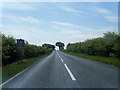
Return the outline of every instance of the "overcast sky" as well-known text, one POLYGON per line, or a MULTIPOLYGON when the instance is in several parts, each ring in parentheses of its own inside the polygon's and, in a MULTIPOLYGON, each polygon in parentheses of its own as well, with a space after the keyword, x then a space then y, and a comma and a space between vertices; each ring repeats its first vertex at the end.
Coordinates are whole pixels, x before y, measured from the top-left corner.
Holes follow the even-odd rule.
POLYGON ((16 38, 21 38, 26 40, 30 43, 32 44, 41 45, 44 43, 49 43, 54 44, 58 41, 64 42, 65 44, 77 42, 86 40, 87 39, 103 36, 103 33, 110 32, 116 32, 118 31, 117 27, 118 4, 117 2, 71 2, 44 2, 28 2, 24 3, 20 2, 8 2, 6 3, 2 3, 2 13, 0 13, 0 16, 2 20, 2 24, 3 28, 1 31, 5 34, 14 36, 16 38))

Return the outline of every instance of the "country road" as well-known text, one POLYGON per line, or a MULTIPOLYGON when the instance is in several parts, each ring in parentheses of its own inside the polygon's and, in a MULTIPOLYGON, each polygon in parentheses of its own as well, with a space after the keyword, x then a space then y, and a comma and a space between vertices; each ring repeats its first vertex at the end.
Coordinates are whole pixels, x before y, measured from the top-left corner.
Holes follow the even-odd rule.
POLYGON ((99 62, 75 56, 69 55, 57 50, 56 50, 52 52, 52 54, 34 64, 27 69, 23 72, 17 75, 13 78, 7 82, 3 84, 3 88, 118 88, 118 68, 113 66, 104 64, 99 62))

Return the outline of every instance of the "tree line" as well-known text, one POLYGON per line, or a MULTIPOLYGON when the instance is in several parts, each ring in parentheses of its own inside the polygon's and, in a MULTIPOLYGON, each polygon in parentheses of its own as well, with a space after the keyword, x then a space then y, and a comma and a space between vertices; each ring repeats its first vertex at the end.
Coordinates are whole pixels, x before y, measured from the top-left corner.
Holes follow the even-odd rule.
POLYGON ((54 50, 55 49, 54 45, 48 44, 48 47, 44 47, 45 45, 40 46, 29 44, 26 40, 25 43, 24 48, 21 50, 20 51, 17 47, 16 38, 15 38, 11 36, 5 36, 4 34, 0 34, 0 36, 2 39, 2 65, 6 65, 12 63, 21 59, 27 58, 31 58, 36 57, 41 55, 46 54, 54 50))
POLYGON ((83 42, 73 43, 69 43, 67 46, 66 51, 71 52, 78 53, 82 53, 90 55, 95 55, 109 57, 115 57, 119 58, 120 56, 120 35, 116 33, 112 32, 107 32, 109 33, 105 33, 103 37, 93 38, 94 39, 89 39, 83 42))
POLYGON ((63 50, 65 45, 63 44, 65 43, 60 42, 56 42, 56 44, 55 45, 59 47, 59 50, 63 50))

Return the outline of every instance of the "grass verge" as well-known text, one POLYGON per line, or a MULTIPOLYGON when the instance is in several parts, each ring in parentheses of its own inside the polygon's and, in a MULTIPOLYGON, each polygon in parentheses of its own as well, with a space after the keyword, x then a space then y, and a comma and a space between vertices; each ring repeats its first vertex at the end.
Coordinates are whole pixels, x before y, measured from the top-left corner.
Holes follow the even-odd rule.
POLYGON ((102 63, 109 64, 120 67, 120 62, 118 58, 109 57, 95 56, 88 55, 84 54, 77 53, 65 52, 63 52, 71 55, 73 55, 78 56, 90 59, 97 61, 104 62, 102 63))
POLYGON ((2 82, 4 82, 12 77, 26 68, 30 66, 34 63, 45 57, 49 55, 50 54, 44 54, 46 55, 42 55, 34 58, 28 59, 23 59, 21 63, 19 62, 21 61, 18 61, 16 62, 2 67, 2 82))

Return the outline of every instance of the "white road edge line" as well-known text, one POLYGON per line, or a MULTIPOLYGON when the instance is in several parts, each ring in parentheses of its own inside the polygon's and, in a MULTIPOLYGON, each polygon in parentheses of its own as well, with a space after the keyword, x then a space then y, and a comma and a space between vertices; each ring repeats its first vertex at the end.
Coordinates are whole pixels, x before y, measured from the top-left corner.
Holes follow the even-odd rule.
POLYGON ((68 72, 72 80, 75 81, 76 79, 70 70, 65 63, 64 65, 68 72))
POLYGON ((1 88, 4 84, 5 84, 10 81, 14 78, 16 77, 28 69, 29 67, 25 69, 14 76, 0 85, 1 88))

